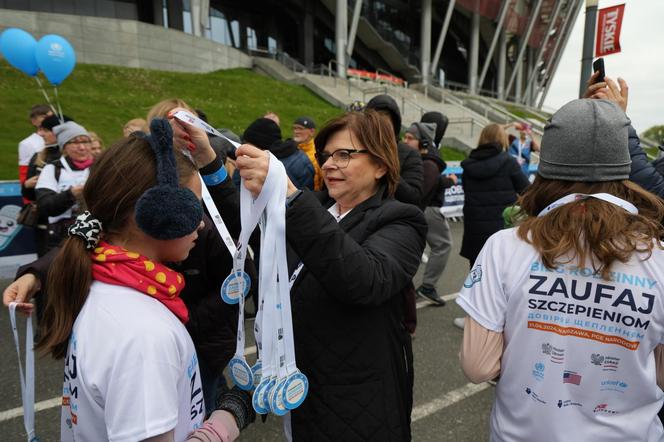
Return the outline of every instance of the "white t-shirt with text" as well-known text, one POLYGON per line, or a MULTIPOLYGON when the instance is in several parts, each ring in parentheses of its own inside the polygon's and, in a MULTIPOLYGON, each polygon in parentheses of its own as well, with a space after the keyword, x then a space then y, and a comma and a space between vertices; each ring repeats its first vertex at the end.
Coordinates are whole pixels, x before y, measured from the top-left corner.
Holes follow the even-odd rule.
POLYGON ((75 322, 65 361, 61 431, 61 441, 138 441, 174 430, 176 441, 182 441, 204 422, 205 411, 198 362, 193 343, 184 325, 159 301, 133 289, 94 281, 87 299, 75 322))
POLYGON ((490 422, 492 441, 664 441, 664 430, 657 416, 664 399, 664 394, 656 383, 656 371, 653 351, 664 339, 664 251, 655 248, 650 259, 644 260, 645 256, 633 255, 627 263, 616 263, 612 266, 610 280, 604 280, 588 266, 579 266, 575 261, 562 263, 555 269, 546 269, 535 249, 517 237, 515 228, 497 232, 487 241, 464 284, 457 302, 467 314, 486 329, 504 333, 504 351, 501 362, 501 372, 490 422))

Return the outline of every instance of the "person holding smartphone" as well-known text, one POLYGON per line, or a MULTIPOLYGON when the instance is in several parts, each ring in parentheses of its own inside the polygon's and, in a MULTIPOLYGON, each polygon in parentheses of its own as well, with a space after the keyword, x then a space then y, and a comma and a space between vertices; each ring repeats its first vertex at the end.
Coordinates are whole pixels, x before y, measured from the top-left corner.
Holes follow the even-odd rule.
POLYGON ((536 141, 532 137, 532 131, 530 125, 522 124, 518 127, 519 131, 519 137, 514 140, 511 144, 508 151, 509 154, 517 159, 517 161, 521 167, 522 172, 528 177, 529 173, 529 167, 531 160, 531 151, 539 151, 539 146, 536 141))

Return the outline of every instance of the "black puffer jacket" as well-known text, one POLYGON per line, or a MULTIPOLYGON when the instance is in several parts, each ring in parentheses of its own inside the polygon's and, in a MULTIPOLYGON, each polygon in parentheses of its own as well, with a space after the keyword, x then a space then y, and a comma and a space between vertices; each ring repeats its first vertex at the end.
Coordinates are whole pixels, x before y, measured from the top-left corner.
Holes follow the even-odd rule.
POLYGON ((502 214, 503 210, 516 202, 517 194, 522 192, 528 186, 529 182, 515 159, 501 149, 499 144, 492 143, 481 145, 470 153, 469 158, 461 162, 463 170, 462 181, 465 197, 463 212, 464 216, 464 232, 460 255, 474 262, 487 239, 494 233, 502 229, 504 225, 502 214))
POLYGON ((382 188, 376 194, 356 207, 338 223, 327 210, 334 202, 323 192, 316 194, 305 192, 287 210, 286 228, 291 272, 301 260, 304 266, 291 291, 297 367, 308 376, 310 384, 309 394, 301 406, 292 412, 293 441, 410 441, 409 411, 411 404, 404 351, 410 339, 402 324, 402 303, 401 290, 411 279, 417 270, 425 243, 426 223, 422 214, 415 206, 404 204, 383 196, 382 188))

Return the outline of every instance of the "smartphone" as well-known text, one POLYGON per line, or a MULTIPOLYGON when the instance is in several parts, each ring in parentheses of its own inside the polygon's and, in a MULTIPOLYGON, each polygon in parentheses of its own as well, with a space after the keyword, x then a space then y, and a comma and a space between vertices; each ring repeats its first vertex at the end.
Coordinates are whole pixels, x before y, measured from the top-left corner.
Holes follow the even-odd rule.
POLYGON ((599 58, 593 62, 593 73, 599 71, 599 76, 595 79, 594 83, 596 83, 603 82, 605 78, 605 69, 604 62, 603 58, 599 58))

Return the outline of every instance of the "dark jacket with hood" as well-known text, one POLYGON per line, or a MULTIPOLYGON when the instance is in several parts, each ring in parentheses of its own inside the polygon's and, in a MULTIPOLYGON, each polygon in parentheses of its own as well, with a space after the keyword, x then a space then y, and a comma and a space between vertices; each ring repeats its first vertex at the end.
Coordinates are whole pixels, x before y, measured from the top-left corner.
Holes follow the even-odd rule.
MULTIPOLYGON (((423 174, 421 157, 419 153, 411 148, 405 143, 397 141, 398 154, 400 165, 400 180, 395 195, 395 199, 410 204, 419 205, 422 199, 423 174)), ((384 112, 388 114, 392 122, 396 140, 400 140, 401 120, 401 115, 396 101, 391 97, 387 95, 378 95, 368 102, 366 107, 380 112, 384 112)))
POLYGON ((424 210, 425 207, 441 207, 444 203, 445 189, 449 188, 454 185, 454 180, 440 174, 447 168, 446 162, 440 157, 439 149, 440 145, 445 133, 449 122, 448 118, 440 112, 432 111, 422 114, 421 123, 435 123, 436 129, 432 146, 430 146, 427 153, 422 155, 424 180, 422 201, 419 207, 424 210))
POLYGON ((504 223, 502 213, 505 208, 515 203, 518 195, 529 185, 529 181, 523 173, 515 158, 504 152, 498 143, 488 143, 479 147, 471 152, 468 158, 460 163, 463 169, 462 183, 465 196, 463 212, 464 216, 464 231, 460 255, 473 262, 489 237, 504 227, 504 223))
POLYGON ((631 160, 630 180, 638 184, 645 189, 657 195, 661 198, 664 198, 664 177, 662 173, 664 170, 664 160, 660 159, 650 163, 640 144, 640 140, 634 128, 630 125, 628 129, 628 143, 631 160))
POLYGON ((426 223, 422 213, 415 207, 386 197, 383 188, 353 209, 338 223, 327 209, 335 202, 324 192, 304 192, 286 211, 286 230, 290 273, 301 261, 304 265, 291 290, 295 349, 298 367, 308 378, 310 385, 309 394, 301 406, 291 412, 293 441, 410 441, 411 394, 404 352, 410 351, 410 337, 402 325, 402 303, 401 290, 411 279, 417 270, 425 243, 426 223))
POLYGON ((445 161, 440 158, 434 146, 427 153, 422 155, 423 175, 424 179, 423 186, 423 196, 420 205, 422 210, 427 207, 441 207, 444 202, 444 193, 446 189, 454 185, 454 180, 441 174, 447 167, 445 161))

